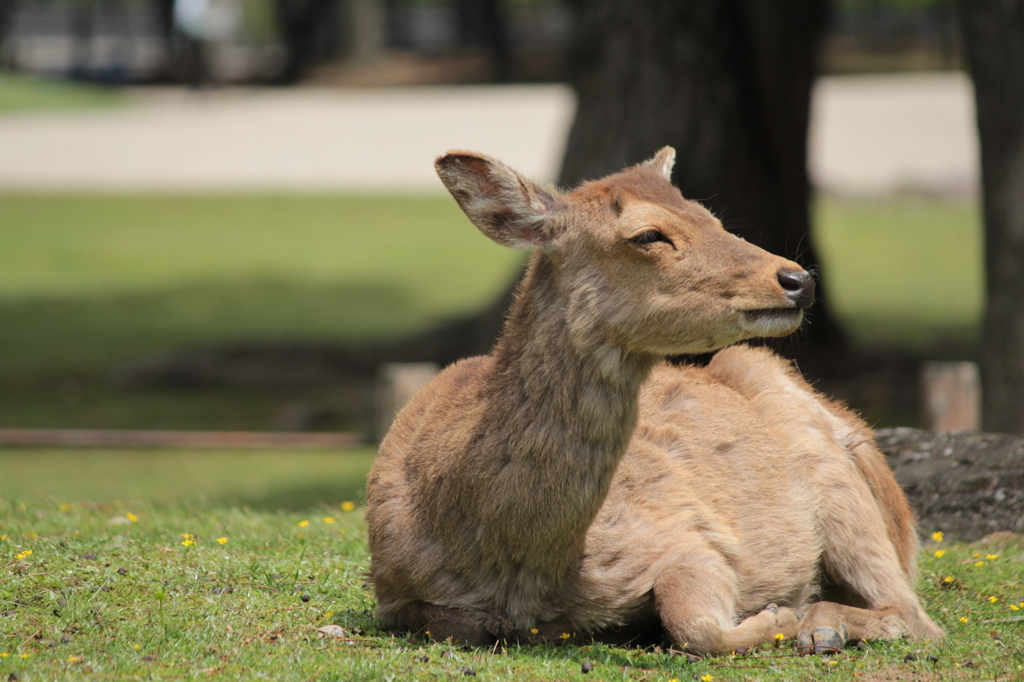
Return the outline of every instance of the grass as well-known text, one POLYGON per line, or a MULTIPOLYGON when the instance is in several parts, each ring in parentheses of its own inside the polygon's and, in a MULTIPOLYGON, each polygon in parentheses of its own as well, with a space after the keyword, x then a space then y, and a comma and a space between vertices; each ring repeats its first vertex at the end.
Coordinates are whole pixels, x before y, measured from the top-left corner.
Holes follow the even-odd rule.
POLYGON ((168 504, 180 502, 219 505, 237 505, 264 510, 305 509, 318 503, 333 505, 362 498, 367 474, 375 454, 373 447, 351 448, 342 452, 310 450, 166 450, 34 448, 0 448, 0 497, 23 500, 51 499, 76 503, 112 503, 118 500, 143 500, 155 504, 168 504))
MULTIPOLYGON (((359 427, 349 397, 323 390, 183 391, 118 389, 107 381, 110 372, 128 362, 162 352, 240 342, 309 341, 344 345, 397 337, 485 305, 514 277, 523 255, 494 245, 475 231, 449 198, 265 195, 167 196, 35 194, 0 194, 0 320, 0 426, 231 429, 279 429, 284 415, 302 404, 343 415, 343 428, 359 427)), ((972 347, 981 310, 981 238, 975 206, 969 202, 904 198, 873 202, 826 199, 819 202, 817 242, 825 260, 821 271, 841 319, 861 345, 888 344, 923 352, 953 342, 960 349, 972 347)))
POLYGON ((116 106, 124 102, 124 97, 112 90, 92 85, 50 81, 32 77, 0 73, 0 115, 29 112, 48 111, 75 110, 116 106))
POLYGON ((5 220, 0 230, 5 248, 0 256, 0 316, 9 321, 11 332, 0 337, 0 373, 23 375, 101 370, 127 358, 179 347, 252 340, 302 340, 361 341, 407 333, 439 318, 471 310, 487 302, 510 282, 522 255, 494 245, 472 228, 452 201, 441 198, 265 195, 257 196, 186 196, 0 195, 5 220))
POLYGON ((946 344, 969 348, 976 341, 983 308, 984 289, 983 236, 977 204, 967 201, 899 197, 880 201, 826 200, 818 202, 816 240, 822 257, 822 277, 829 290, 836 312, 855 340, 864 345, 894 346, 925 352, 946 344))
MULTIPOLYGON (((871 642, 865 649, 850 648, 833 657, 799 657, 786 647, 693 662, 660 650, 624 649, 592 644, 509 645, 501 650, 467 649, 382 630, 373 617, 374 599, 363 581, 368 560, 364 526, 359 508, 324 504, 293 511, 276 512, 200 502, 75 501, 73 489, 42 496, 38 487, 13 496, 5 478, 0 508, 0 674, 26 681, 57 678, 136 679, 203 677, 211 679, 364 680, 444 679, 465 677, 467 667, 479 679, 514 680, 583 679, 581 664, 590 660, 595 667, 585 680, 775 680, 1020 679, 1024 674, 1024 633, 1015 618, 1024 611, 1021 542, 999 548, 933 544, 922 555, 920 589, 927 610, 950 634, 944 642, 871 642), (317 630, 331 625, 338 636, 317 630)), ((54 454, 41 452, 40 471, 54 462, 54 454)))
MULTIPOLYGON (((0 230, 0 315, 9 322, 9 333, 0 336, 0 372, 10 375, 94 370, 130 357, 166 349, 250 339, 323 339, 343 342, 402 335, 441 317, 469 311, 487 302, 511 280, 522 256, 492 244, 471 227, 449 198, 319 196, 150 196, 0 195, 4 220, 0 230)), ((982 304, 981 233, 973 203, 903 199, 881 202, 823 201, 819 206, 818 240, 823 256, 823 275, 841 318, 860 339, 919 345, 947 334, 972 335, 982 304)))
POLYGON ((0 426, 231 429, 279 429, 283 414, 303 405, 343 415, 342 428, 357 428, 364 421, 345 392, 322 390, 123 391, 108 384, 107 375, 122 364, 162 352, 240 342, 306 341, 342 344, 396 337, 483 306, 510 283, 523 255, 494 245, 470 226, 453 202, 442 198, 314 196, 103 196, 0 194, 0 242, 0 317, 5 323, 0 339, 0 426))

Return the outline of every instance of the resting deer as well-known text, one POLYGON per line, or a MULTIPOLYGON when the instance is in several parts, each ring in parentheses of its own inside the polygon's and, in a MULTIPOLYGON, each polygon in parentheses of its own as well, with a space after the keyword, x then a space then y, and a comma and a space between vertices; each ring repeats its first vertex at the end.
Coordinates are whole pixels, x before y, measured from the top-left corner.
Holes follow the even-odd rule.
POLYGON ((537 186, 497 160, 469 152, 452 152, 436 160, 438 174, 469 218, 485 235, 502 245, 534 250, 503 332, 491 355, 462 360, 444 370, 397 416, 368 479, 367 500, 372 581, 379 603, 378 616, 387 626, 478 645, 510 637, 529 642, 568 636, 627 639, 653 625, 676 646, 701 655, 759 646, 782 635, 804 652, 833 651, 852 639, 943 636, 914 595, 916 539, 913 515, 864 422, 820 396, 783 360, 765 349, 729 345, 751 337, 783 336, 797 329, 814 296, 813 279, 796 263, 776 257, 724 231, 719 221, 699 204, 685 200, 668 179, 676 152, 667 147, 649 161, 566 193, 537 186), (663 357, 721 350, 706 367, 671 367, 663 357))

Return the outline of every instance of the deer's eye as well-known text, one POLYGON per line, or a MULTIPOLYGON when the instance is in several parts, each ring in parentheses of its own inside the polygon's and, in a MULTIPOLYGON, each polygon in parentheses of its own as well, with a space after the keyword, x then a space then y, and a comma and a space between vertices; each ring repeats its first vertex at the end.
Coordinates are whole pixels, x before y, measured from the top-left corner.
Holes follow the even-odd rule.
POLYGON ((642 245, 651 244, 657 242, 663 242, 668 244, 674 248, 673 242, 669 239, 659 230, 652 229, 643 232, 631 238, 628 241, 634 244, 642 245))

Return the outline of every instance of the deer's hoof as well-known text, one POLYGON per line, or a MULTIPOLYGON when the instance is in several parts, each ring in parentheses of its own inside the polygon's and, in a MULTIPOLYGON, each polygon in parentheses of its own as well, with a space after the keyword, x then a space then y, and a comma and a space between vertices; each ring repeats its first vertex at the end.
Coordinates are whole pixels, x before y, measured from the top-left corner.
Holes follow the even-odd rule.
POLYGON ((842 651, 845 644, 845 638, 843 634, 831 627, 818 627, 813 632, 801 631, 798 636, 797 643, 797 651, 802 654, 834 654, 842 651))

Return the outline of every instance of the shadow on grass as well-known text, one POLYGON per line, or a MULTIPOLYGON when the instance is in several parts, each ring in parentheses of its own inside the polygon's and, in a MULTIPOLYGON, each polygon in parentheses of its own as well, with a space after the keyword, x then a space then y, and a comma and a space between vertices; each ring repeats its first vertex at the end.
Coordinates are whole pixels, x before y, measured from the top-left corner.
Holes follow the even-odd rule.
POLYGON ((197 499, 206 504, 247 506, 254 509, 295 511, 362 501, 367 475, 375 456, 374 448, 365 447, 348 450, 178 450, 39 448, 0 448, 0 497, 29 501, 53 499, 62 502, 84 501, 99 503, 120 500, 146 500, 153 503, 170 503, 197 499))
POLYGON ((361 504, 365 493, 365 479, 339 481, 335 484, 314 484, 283 488, 272 488, 264 494, 228 495, 210 498, 210 502, 217 505, 243 505, 255 510, 272 512, 281 511, 301 511, 325 506, 336 508, 346 501, 361 504))
MULTIPOLYGON (((593 664, 626 671, 633 670, 677 675, 681 667, 700 661, 671 651, 667 652, 652 642, 664 643, 664 633, 658 623, 652 623, 643 629, 642 643, 611 643, 593 640, 577 642, 557 641, 535 644, 506 641, 490 646, 469 646, 450 641, 435 641, 424 633, 389 630, 374 616, 374 609, 359 610, 350 608, 335 612, 329 621, 356 635, 386 638, 399 650, 427 652, 433 650, 442 659, 455 660, 464 654, 472 658, 509 656, 518 659, 552 663, 557 665, 572 662, 580 664, 587 660, 593 664)), ((710 659, 712 663, 724 659, 710 659)))
POLYGON ((414 290, 387 281, 316 285, 312 283, 265 279, 224 282, 206 282, 140 293, 0 297, 0 315, 7 323, 0 344, 0 375, 29 376, 69 371, 103 371, 133 359, 175 349, 254 340, 355 341, 401 335, 422 326, 440 311, 429 310, 414 290))

